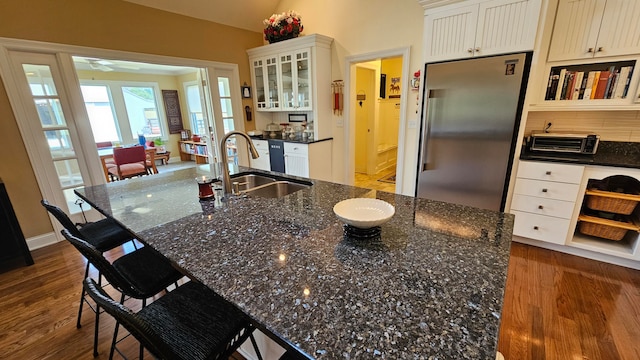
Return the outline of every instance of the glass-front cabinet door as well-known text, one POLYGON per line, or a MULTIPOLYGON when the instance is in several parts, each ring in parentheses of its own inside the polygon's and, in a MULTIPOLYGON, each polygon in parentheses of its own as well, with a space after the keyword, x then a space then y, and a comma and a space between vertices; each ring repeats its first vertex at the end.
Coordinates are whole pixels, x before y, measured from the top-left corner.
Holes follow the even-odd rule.
POLYGON ((295 69, 296 75, 294 78, 296 85, 296 106, 297 110, 312 110, 312 97, 311 74, 310 53, 310 49, 306 49, 304 50, 298 51, 293 54, 295 58, 295 69))
POLYGON ((279 91, 278 88, 278 66, 277 62, 278 58, 277 56, 274 56, 265 58, 265 66, 267 77, 266 89, 268 98, 267 103, 267 108, 274 110, 278 110, 281 108, 279 91))
POLYGON ((282 85, 281 84, 282 96, 282 102, 284 110, 291 109, 295 109, 296 105, 295 101, 296 91, 297 89, 294 88, 294 73, 293 54, 283 54, 279 56, 280 60, 280 66, 282 85))
POLYGON ((267 103, 265 94, 266 82, 264 64, 264 59, 261 58, 253 60, 252 64, 254 71, 254 79, 255 77, 254 85, 255 87, 254 94, 256 97, 256 105, 258 109, 266 109, 267 103))
POLYGON ((310 48, 298 51, 279 55, 280 64, 282 97, 283 110, 312 110, 310 78, 310 48))

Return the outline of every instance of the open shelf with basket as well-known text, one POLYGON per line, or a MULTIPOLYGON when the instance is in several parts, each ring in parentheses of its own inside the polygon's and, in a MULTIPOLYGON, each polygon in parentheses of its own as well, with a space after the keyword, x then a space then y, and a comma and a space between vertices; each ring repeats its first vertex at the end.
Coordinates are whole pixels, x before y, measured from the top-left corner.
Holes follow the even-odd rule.
POLYGON ((571 244, 586 248, 593 247, 629 257, 634 255, 640 241, 638 235, 640 231, 640 182, 635 178, 623 175, 615 175, 600 179, 589 179, 581 211, 579 216, 575 235, 571 244))

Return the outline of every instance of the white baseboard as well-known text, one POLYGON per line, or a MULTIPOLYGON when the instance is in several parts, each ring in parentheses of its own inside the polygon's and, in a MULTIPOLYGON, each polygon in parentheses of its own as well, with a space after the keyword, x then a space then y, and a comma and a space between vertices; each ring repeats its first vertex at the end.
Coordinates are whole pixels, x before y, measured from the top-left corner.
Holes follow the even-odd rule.
POLYGON ((33 250, 47 246, 55 243, 59 241, 56 236, 54 232, 44 234, 40 235, 26 239, 27 245, 29 250, 33 250))

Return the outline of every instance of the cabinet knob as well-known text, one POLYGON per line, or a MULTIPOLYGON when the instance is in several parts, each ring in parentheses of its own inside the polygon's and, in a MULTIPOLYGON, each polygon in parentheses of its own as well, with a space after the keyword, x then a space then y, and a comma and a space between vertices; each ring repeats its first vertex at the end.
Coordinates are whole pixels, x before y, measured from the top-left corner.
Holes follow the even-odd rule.
POLYGON ((591 48, 588 48, 588 53, 593 53, 593 50, 595 49, 591 48))
POLYGON ((545 175, 546 174, 547 175, 551 175, 551 171, 546 171, 545 175))
POLYGON ((478 47, 476 47, 475 50, 475 52, 480 52, 480 48, 478 47))
POLYGON ((548 191, 548 189, 544 188, 542 190, 543 193, 547 193, 548 191))
POLYGON ((467 51, 469 53, 473 53, 473 48, 468 48, 467 51))
POLYGON ((597 52, 602 52, 603 50, 603 48, 602 47, 598 47, 597 52))
POLYGON ((533 229, 535 230, 539 230, 539 227, 538 226, 534 226, 533 229))
POLYGON ((538 208, 539 209, 543 210, 542 209, 544 208, 543 205, 539 205, 538 208))

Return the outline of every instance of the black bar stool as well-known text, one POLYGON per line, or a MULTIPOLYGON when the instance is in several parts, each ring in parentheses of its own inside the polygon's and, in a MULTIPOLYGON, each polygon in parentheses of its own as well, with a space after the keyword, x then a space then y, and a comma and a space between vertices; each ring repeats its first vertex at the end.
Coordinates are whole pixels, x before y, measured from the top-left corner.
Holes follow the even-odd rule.
MULTIPOLYGON (((42 199, 41 203, 46 210, 58 220, 60 224, 74 236, 88 242, 97 249, 101 253, 111 250, 130 241, 135 245, 134 237, 125 229, 111 219, 107 218, 95 222, 91 222, 78 227, 73 222, 63 210, 57 206, 51 204, 46 200, 42 199)), ((82 288, 81 293, 77 321, 77 328, 81 328, 81 318, 85 300, 86 302, 84 288, 82 288)), ((88 277, 91 262, 87 262, 84 278, 88 277)))
POLYGON ((192 281, 172 291, 135 313, 125 306, 113 300, 92 279, 88 278, 84 282, 85 290, 94 301, 119 322, 155 356, 160 359, 182 359, 186 360, 213 359, 227 359, 249 337, 258 356, 262 360, 252 333, 255 329, 243 313, 202 284, 192 281))
MULTIPOLYGON (((135 251, 122 256, 110 263, 99 250, 88 242, 73 235, 65 228, 61 233, 107 280, 111 285, 121 293, 120 302, 124 302, 126 296, 142 300, 142 306, 146 306, 146 299, 158 294, 173 284, 177 287, 177 281, 184 276, 172 266, 169 261, 150 247, 143 247, 135 251)), ((96 314, 94 336, 94 356, 98 355, 97 348, 100 307, 96 305, 96 314)), ((119 324, 116 323, 110 356, 112 358, 118 331, 119 324)), ((142 353, 142 346, 140 352, 142 353)))

